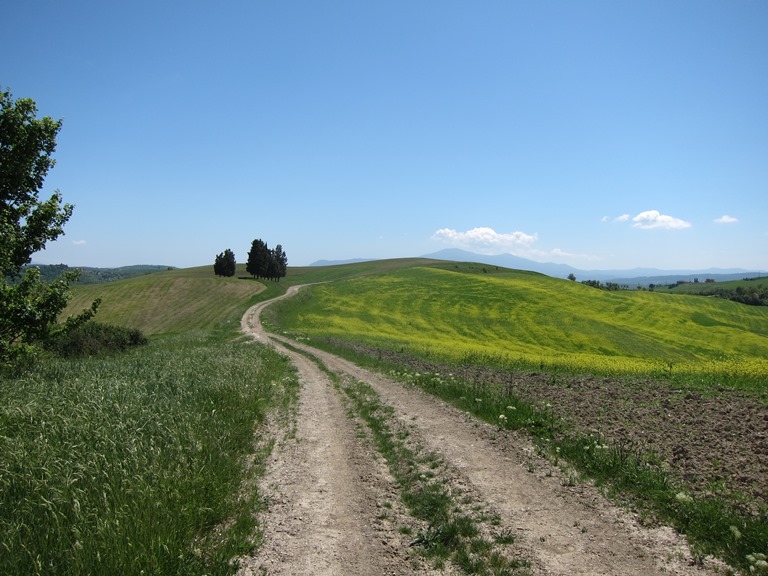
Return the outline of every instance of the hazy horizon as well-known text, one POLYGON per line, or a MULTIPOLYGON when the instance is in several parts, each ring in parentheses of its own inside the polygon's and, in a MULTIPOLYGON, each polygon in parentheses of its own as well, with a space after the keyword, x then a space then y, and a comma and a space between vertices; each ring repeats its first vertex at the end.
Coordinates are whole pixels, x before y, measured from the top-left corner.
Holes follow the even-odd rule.
MULTIPOLYGON (((492 254, 481 254, 459 249, 446 248, 431 253, 418 255, 394 257, 392 259, 411 259, 429 258, 492 264, 500 259, 509 257, 536 264, 569 267, 569 265, 535 260, 516 256, 510 253, 492 254)), ((768 270, 752 269, 733 267, 728 268, 718 267, 686 269, 679 268, 635 267, 631 268, 593 269, 571 267, 574 271, 615 273, 645 271, 662 273, 679 274, 688 273, 693 274, 705 272, 730 274, 747 272, 751 273, 768 274, 768 270)), ((212 262, 190 266, 176 267, 168 264, 144 262, 117 266, 100 266, 96 267, 84 265, 71 264, 63 262, 51 263, 45 263, 33 260, 30 266, 65 265, 71 268, 121 268, 137 266, 148 266, 182 268, 191 268, 203 266, 213 266, 212 262)), ((373 262, 390 258, 376 258, 355 257, 346 259, 331 259, 321 258, 307 264, 288 265, 298 267, 333 265, 338 265, 362 262, 373 262)), ((246 264, 246 258, 237 261, 238 266, 246 264)))

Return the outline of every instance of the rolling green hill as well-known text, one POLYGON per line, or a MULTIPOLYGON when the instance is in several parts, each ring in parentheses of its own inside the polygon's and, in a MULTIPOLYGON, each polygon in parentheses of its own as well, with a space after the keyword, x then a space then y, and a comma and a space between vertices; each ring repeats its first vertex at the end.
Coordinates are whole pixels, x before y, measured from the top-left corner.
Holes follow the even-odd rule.
POLYGON ((287 277, 280 283, 254 281, 247 273, 244 264, 238 264, 236 277, 221 278, 214 276, 212 265, 185 269, 173 269, 106 283, 75 286, 69 305, 62 316, 72 315, 89 306, 97 297, 103 300, 95 319, 100 322, 136 328, 149 335, 213 327, 223 322, 237 322, 256 296, 267 298, 280 293, 291 284, 325 282, 353 278, 437 262, 423 259, 395 259, 375 262, 365 262, 339 266, 290 268, 287 277))
POLYGON ((271 317, 280 328, 316 338, 330 336, 392 349, 407 349, 421 355, 456 360, 477 358, 481 361, 611 373, 667 373, 674 371, 709 377, 754 379, 763 382, 768 373, 768 309, 718 299, 635 291, 608 292, 534 273, 499 269, 481 265, 440 262, 314 286, 305 295, 276 305, 271 317))
POLYGON ((67 314, 84 308, 96 297, 102 298, 98 321, 138 328, 150 335, 211 327, 237 321, 250 303, 278 294, 292 284, 318 284, 269 310, 268 317, 278 328, 314 338, 334 337, 392 349, 407 349, 417 354, 454 361, 511 364, 530 367, 611 373, 663 374, 684 373, 707 379, 741 379, 764 384, 768 375, 768 308, 733 303, 724 299, 640 291, 609 292, 531 272, 522 272, 480 264, 421 259, 397 259, 322 267, 292 268, 280 284, 252 281, 240 265, 237 278, 216 278, 210 266, 161 272, 111 283, 76 287, 67 314))
MULTIPOLYGON (((269 348, 232 339, 247 306, 283 292, 290 284, 312 284, 297 295, 266 308, 265 321, 274 328, 331 348, 348 341, 348 352, 368 354, 385 348, 405 354, 379 354, 382 368, 395 366, 396 377, 423 388, 500 427, 522 427, 545 439, 557 464, 561 456, 587 475, 639 496, 640 508, 668 520, 696 543, 728 542, 711 548, 742 564, 746 555, 765 548, 765 518, 744 507, 732 512, 728 491, 712 493, 707 470, 714 470, 713 482, 731 476, 758 495, 765 476, 759 467, 744 467, 763 446, 762 422, 768 367, 768 307, 748 306, 718 298, 640 291, 603 291, 575 282, 481 264, 417 259, 406 259, 290 269, 282 283, 253 281, 240 266, 236 278, 215 278, 211 266, 163 272, 99 285, 76 286, 69 314, 102 298, 98 321, 139 328, 154 336, 152 344, 124 355, 41 362, 33 381, 6 386, 7 450, 20 474, 23 497, 10 490, 6 509, 26 505, 8 526, 33 526, 36 540, 31 547, 28 538, 3 560, 61 558, 65 553, 49 544, 63 541, 66 551, 85 548, 98 572, 105 564, 93 550, 109 549, 118 569, 141 560, 157 573, 156 554, 165 562, 188 562, 192 543, 209 542, 199 526, 212 526, 219 542, 222 526, 238 527, 231 502, 252 519, 251 506, 241 506, 241 465, 253 444, 254 418, 260 423, 268 406, 293 400, 298 382, 286 359, 269 348), (671 456, 678 447, 702 449, 683 493, 674 476, 655 476, 671 456), (119 516, 104 534, 78 528, 89 518, 113 518, 112 499, 102 499, 105 480, 120 487, 119 516), (704 433, 733 437, 743 450, 725 460, 721 446, 704 433), (57 517, 69 518, 74 497, 85 512, 80 519, 50 522, 53 500, 57 517), (39 442, 40 421, 56 432, 57 445, 39 442), (245 441, 223 461, 218 458, 236 433, 245 441), (638 378, 581 378, 573 372, 642 376, 638 378), (170 554, 156 546, 159 525, 166 531, 170 554), (713 399, 690 393, 687 382, 713 391, 713 399), (683 503, 679 498, 700 485, 706 489, 683 503), (732 541, 734 525, 739 527, 738 548, 732 541), (36 516, 23 516, 32 501, 36 516), (178 470, 199 470, 196 475, 179 475, 178 470), (734 420, 747 425, 738 434, 734 420), (80 533, 92 536, 82 547, 80 533), (211 495, 219 497, 215 515, 211 495), (655 382, 645 375, 666 377, 655 382)), ((3 572, 30 573, 19 564, 3 572)), ((174 564, 160 572, 183 573, 174 564)), ((192 563, 194 573, 213 572, 192 563)), ((739 506, 752 497, 737 493, 739 506)), ((756 497, 761 512, 765 501, 756 497)))
POLYGON ((139 329, 149 335, 211 328, 226 322, 238 322, 252 298, 264 289, 264 285, 251 279, 219 278, 214 275, 210 266, 195 268, 169 270, 103 284, 78 285, 73 290, 73 295, 63 315, 71 315, 88 306, 97 298, 101 298, 102 302, 96 316, 96 321, 139 329))

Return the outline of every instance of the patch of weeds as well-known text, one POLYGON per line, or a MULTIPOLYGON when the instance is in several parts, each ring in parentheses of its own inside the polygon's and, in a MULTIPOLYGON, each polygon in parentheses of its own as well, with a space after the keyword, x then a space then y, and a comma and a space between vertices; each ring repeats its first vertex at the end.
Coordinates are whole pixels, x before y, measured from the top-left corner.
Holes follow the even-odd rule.
POLYGON ((578 482, 577 476, 573 473, 569 473, 568 475, 563 477, 561 481, 561 485, 565 487, 575 487, 578 482))
POLYGON ((746 558, 749 564, 749 569, 751 574, 757 574, 761 575, 768 574, 768 557, 763 553, 754 553, 752 554, 748 554, 746 558))
POLYGON ((470 543, 470 552, 477 554, 487 554, 491 552, 493 548, 493 542, 487 540, 483 538, 473 538, 470 543))
POLYGON ((135 347, 147 345, 150 340, 139 330, 90 321, 71 330, 63 329, 45 343, 46 348, 65 358, 84 357, 113 354, 123 352, 135 347))
POLYGON ((510 545, 515 542, 517 537, 514 533, 509 530, 504 530, 494 535, 494 540, 499 544, 506 545, 510 545))
POLYGON ((488 523, 493 526, 500 526, 501 524, 501 520, 499 516, 494 514, 486 517, 488 523))

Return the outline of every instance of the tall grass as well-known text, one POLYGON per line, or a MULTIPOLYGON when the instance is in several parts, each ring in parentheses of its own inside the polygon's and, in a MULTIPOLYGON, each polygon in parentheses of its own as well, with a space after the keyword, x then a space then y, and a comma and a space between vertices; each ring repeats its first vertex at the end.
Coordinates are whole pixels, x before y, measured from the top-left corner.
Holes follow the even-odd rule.
POLYGON ((258 494, 252 490, 241 494, 241 483, 258 470, 260 454, 254 454, 254 435, 268 409, 288 403, 296 394, 296 376, 286 359, 267 347, 213 337, 201 331, 159 339, 126 355, 74 360, 50 359, 19 379, 0 377, 0 574, 229 574, 234 570, 229 560, 248 549, 253 529, 252 511, 258 504, 258 494), (254 456, 254 465, 245 465, 254 456))

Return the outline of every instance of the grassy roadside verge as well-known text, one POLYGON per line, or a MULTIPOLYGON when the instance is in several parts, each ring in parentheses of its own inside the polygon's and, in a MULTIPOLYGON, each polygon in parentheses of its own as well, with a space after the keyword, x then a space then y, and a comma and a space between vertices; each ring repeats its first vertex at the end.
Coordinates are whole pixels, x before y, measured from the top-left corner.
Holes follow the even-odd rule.
POLYGON ((751 512, 716 494, 695 494, 661 467, 654 456, 641 450, 592 435, 581 434, 568 427, 545 405, 531 403, 514 396, 507 388, 466 381, 446 373, 420 372, 386 360, 341 347, 313 340, 312 344, 344 357, 359 364, 384 373, 409 385, 417 386, 480 418, 501 428, 526 430, 536 441, 541 453, 551 458, 554 464, 567 465, 574 483, 582 478, 594 480, 612 499, 635 508, 651 523, 659 522, 673 526, 688 537, 696 556, 712 555, 737 568, 759 574, 768 572, 760 556, 768 551, 768 512, 764 506, 757 512, 751 512))
POLYGON ((285 408, 297 394, 297 379, 289 362, 270 348, 232 339, 232 335, 193 330, 176 336, 154 338, 150 345, 119 356, 73 360, 50 359, 19 379, 0 378, 0 537, 0 574, 232 574, 231 559, 249 549, 254 527, 252 511, 258 504, 258 493, 240 494, 241 483, 257 473, 266 454, 254 454, 254 435, 268 410, 285 408))

